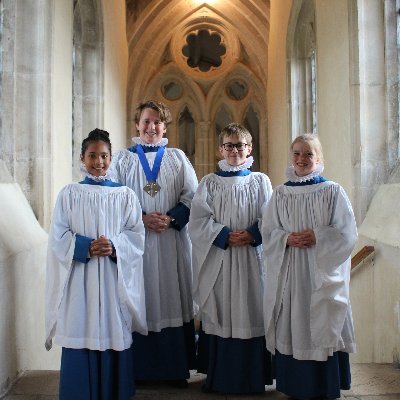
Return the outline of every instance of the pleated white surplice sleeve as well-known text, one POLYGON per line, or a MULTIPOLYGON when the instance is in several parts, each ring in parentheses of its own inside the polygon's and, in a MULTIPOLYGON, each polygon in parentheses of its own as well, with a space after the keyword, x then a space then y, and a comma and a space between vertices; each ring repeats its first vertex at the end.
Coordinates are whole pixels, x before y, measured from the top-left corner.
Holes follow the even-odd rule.
POLYGON ((327 181, 318 184, 302 186, 288 186, 282 185, 276 188, 264 214, 262 228, 264 258, 266 269, 266 282, 264 296, 264 318, 268 351, 274 353, 276 348, 282 354, 293 355, 296 359, 324 361, 336 351, 355 352, 355 342, 349 295, 349 286, 351 262, 351 253, 357 241, 357 230, 352 207, 346 194, 341 186, 331 181, 327 181), (313 229, 316 239, 316 245, 309 248, 299 248, 287 246, 287 238, 291 232, 300 232, 306 229, 313 229))
MULTIPOLYGON (((119 182, 133 189, 138 197, 144 213, 160 212, 175 218, 179 229, 175 227, 159 233, 146 229, 145 250, 143 258, 145 273, 146 306, 147 322, 150 331, 159 332, 164 328, 173 327, 179 327, 193 319, 191 245, 187 229, 187 222, 192 200, 198 184, 197 178, 193 167, 182 150, 173 148, 166 148, 163 156, 157 181, 161 189, 153 198, 143 190, 147 183, 147 179, 137 153, 127 150, 121 150, 114 155, 111 169, 119 182), (174 213, 180 207, 186 210, 182 219, 174 213)), ((145 155, 151 169, 154 167, 156 152, 147 152, 145 155)))
POLYGON ((87 348, 93 350, 123 350, 130 347, 132 330, 147 334, 143 275, 144 227, 142 221, 142 211, 137 197, 133 191, 125 186, 113 187, 73 183, 63 188, 58 196, 49 233, 46 284, 46 349, 51 348, 53 339, 59 345, 71 348, 87 348), (117 260, 107 257, 88 257, 85 262, 77 261, 74 256, 78 235, 89 241, 102 235, 111 240, 116 250, 117 260))
POLYGON ((259 231, 263 209, 271 197, 272 189, 269 179, 265 174, 255 172, 245 176, 222 177, 215 174, 209 174, 203 178, 193 199, 189 223, 189 231, 193 247, 193 296, 198 309, 198 317, 202 322, 202 327, 206 333, 228 338, 247 339, 264 335, 262 304, 263 292, 263 273, 261 244, 230 247, 227 243, 225 248, 216 245, 215 241, 222 230, 248 230, 254 227, 259 231))

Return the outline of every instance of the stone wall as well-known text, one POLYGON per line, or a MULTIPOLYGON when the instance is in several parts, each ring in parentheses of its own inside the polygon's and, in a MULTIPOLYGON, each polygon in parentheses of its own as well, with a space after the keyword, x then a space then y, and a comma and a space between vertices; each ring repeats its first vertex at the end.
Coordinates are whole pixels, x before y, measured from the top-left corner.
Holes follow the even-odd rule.
POLYGON ((44 301, 47 234, 40 226, 32 210, 19 185, 14 183, 3 162, 0 159, 0 208, 1 212, 0 225, 0 346, 2 350, 0 362, 0 396, 19 374, 28 369, 57 369, 59 365, 59 349, 47 352, 44 347, 45 336, 44 327, 44 301))
POLYGON ((399 235, 400 217, 397 209, 400 196, 400 184, 387 184, 380 187, 372 201, 365 219, 359 229, 360 238, 356 249, 360 249, 365 245, 372 245, 375 249, 375 253, 367 259, 353 273, 351 279, 351 297, 356 333, 358 352, 352 358, 354 362, 393 363, 400 368, 400 263, 400 240, 399 235))

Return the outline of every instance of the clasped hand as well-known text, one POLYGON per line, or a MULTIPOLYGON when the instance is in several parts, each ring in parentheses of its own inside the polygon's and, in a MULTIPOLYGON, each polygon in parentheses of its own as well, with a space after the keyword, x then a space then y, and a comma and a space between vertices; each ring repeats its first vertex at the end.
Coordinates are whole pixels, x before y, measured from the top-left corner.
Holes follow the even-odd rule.
POLYGON ((228 244, 233 247, 248 245, 254 242, 254 239, 250 232, 246 230, 237 230, 229 233, 228 244))
POLYGON ((151 212, 153 213, 143 214, 143 217, 142 215, 143 222, 146 228, 152 231, 159 233, 164 231, 169 228, 171 221, 171 217, 160 212, 151 212))
POLYGON ((113 250, 111 241, 108 239, 103 235, 102 234, 99 238, 92 241, 89 248, 89 253, 91 257, 98 256, 109 256, 111 255, 113 250))
POLYGON ((288 236, 287 241, 287 245, 292 247, 307 248, 311 247, 316 244, 316 238, 313 230, 311 229, 307 229, 301 232, 293 232, 288 236))

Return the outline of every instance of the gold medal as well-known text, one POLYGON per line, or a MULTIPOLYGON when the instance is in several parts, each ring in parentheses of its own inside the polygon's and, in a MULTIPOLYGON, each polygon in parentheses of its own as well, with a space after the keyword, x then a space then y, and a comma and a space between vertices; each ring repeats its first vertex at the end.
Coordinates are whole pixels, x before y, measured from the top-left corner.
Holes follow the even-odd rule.
POLYGON ((144 186, 143 190, 152 197, 153 197, 160 191, 161 187, 155 182, 149 182, 144 186))

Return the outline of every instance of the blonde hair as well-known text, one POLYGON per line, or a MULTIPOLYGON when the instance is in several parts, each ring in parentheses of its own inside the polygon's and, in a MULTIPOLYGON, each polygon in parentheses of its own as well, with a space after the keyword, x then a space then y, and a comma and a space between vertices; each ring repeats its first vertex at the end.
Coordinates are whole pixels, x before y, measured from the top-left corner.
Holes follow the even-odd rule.
POLYGON ((234 136, 238 137, 239 139, 246 140, 246 143, 250 146, 252 143, 252 137, 250 133, 246 128, 241 125, 237 123, 233 122, 224 127, 221 131, 219 135, 219 145, 222 146, 224 139, 225 136, 229 137, 234 136))
POLYGON ((314 151, 320 163, 323 164, 324 162, 322 146, 320 141, 317 135, 309 133, 305 133, 296 137, 293 141, 290 148, 290 151, 294 150, 293 149, 294 144, 298 142, 302 142, 306 144, 310 147, 310 149, 314 151))

